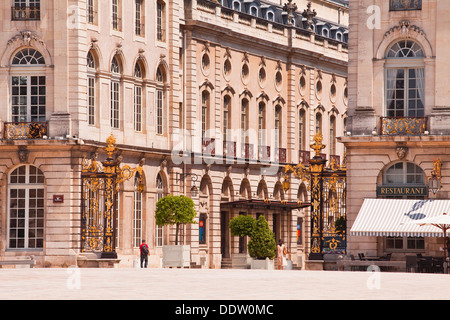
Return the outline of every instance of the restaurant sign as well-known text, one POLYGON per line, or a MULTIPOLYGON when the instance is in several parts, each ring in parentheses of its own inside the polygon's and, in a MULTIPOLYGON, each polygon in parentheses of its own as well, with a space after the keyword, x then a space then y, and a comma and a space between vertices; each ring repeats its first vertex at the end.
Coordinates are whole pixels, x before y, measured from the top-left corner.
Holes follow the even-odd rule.
POLYGON ((428 187, 426 186, 380 186, 382 187, 377 187, 377 196, 427 196, 428 194, 428 187))

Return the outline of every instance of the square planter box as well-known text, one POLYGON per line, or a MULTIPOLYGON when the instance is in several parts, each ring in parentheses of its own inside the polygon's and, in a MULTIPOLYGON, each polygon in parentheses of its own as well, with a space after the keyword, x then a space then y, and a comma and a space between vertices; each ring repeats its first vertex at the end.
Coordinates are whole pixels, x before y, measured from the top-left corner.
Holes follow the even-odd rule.
POLYGON ((270 260, 269 258, 264 259, 266 260, 262 260, 252 259, 251 264, 251 269, 257 269, 270 270, 274 270, 274 260, 270 260))
POLYGON ((190 267, 190 245, 164 245, 163 248, 163 267, 178 267, 182 268, 185 267, 190 267))

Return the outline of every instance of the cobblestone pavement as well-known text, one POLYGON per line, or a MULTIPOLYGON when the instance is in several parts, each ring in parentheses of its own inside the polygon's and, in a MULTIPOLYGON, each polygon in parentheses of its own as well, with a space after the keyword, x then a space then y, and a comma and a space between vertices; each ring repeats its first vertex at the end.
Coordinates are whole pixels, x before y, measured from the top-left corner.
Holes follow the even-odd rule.
POLYGON ((71 299, 86 300, 125 300, 134 299, 169 300, 317 300, 321 299, 358 300, 407 300, 412 299, 431 300, 450 299, 450 275, 436 274, 374 272, 303 271, 295 270, 285 271, 239 270, 233 269, 221 270, 199 269, 138 269, 130 268, 108 269, 69 268, 65 269, 22 269, 0 269, 0 299, 5 300, 14 299, 37 300, 67 300, 71 299))

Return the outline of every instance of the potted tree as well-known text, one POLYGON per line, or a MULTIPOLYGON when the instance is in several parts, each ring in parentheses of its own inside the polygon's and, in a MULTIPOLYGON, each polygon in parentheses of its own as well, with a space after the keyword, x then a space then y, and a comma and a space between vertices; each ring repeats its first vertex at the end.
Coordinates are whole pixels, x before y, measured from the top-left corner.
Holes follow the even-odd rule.
POLYGON ((248 250, 249 254, 252 259, 251 264, 251 269, 273 269, 274 264, 273 261, 276 255, 276 243, 274 235, 269 226, 265 218, 261 215, 257 220, 247 216, 239 216, 231 220, 230 225, 232 235, 239 236, 249 236, 250 240, 248 244, 248 250))
POLYGON ((176 225, 175 245, 163 245, 163 267, 190 267, 190 245, 178 245, 179 242, 180 230, 183 225, 190 223, 195 223, 194 219, 196 215, 195 205, 192 199, 183 195, 176 196, 172 195, 168 195, 158 200, 156 204, 156 209, 155 213, 156 223, 159 226, 172 225, 176 225))

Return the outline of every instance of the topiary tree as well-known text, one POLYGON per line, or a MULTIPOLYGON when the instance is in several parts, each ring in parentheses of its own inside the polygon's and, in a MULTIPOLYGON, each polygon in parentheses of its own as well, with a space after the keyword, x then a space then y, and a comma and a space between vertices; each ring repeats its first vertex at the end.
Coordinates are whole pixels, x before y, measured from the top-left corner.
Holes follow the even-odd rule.
POLYGON ((253 231, 251 235, 251 239, 248 245, 248 248, 250 256, 256 259, 266 259, 264 258, 274 259, 276 255, 276 243, 274 233, 270 229, 269 225, 265 218, 261 215, 257 220, 253 231))
POLYGON ((155 214, 156 222, 158 226, 172 225, 176 224, 176 233, 175 244, 178 245, 178 240, 180 225, 191 223, 195 223, 194 219, 197 213, 195 209, 195 205, 192 199, 183 195, 176 196, 172 195, 167 195, 157 201, 155 214))
POLYGON ((229 227, 230 227, 231 233, 234 236, 238 236, 242 237, 246 236, 250 236, 254 229, 256 224, 256 220, 250 216, 242 215, 240 215, 236 217, 232 219, 231 219, 229 227))
POLYGON ((249 216, 240 215, 240 216, 233 218, 230 222, 231 235, 236 236, 248 236, 251 238, 248 244, 249 255, 255 259, 266 259, 264 258, 274 259, 276 255, 276 243, 274 235, 269 226, 265 218, 261 215, 257 220, 249 216))

